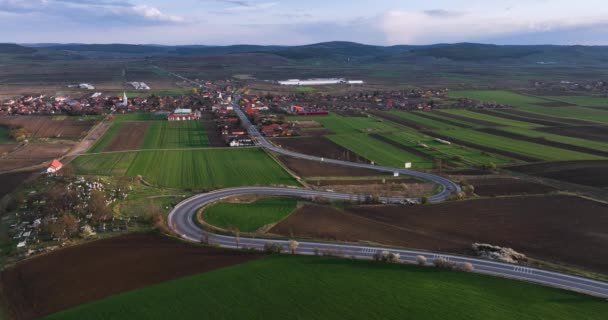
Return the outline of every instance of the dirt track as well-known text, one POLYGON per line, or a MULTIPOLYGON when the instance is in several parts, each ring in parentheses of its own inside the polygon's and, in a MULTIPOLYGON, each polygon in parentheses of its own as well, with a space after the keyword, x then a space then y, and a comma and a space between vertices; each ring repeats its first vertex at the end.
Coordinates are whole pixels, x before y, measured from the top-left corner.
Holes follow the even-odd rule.
POLYGON ((421 206, 361 206, 342 211, 326 207, 306 206, 273 228, 270 232, 274 233, 319 239, 353 241, 364 240, 406 247, 469 254, 472 242, 482 242, 509 247, 533 257, 580 267, 608 274, 608 257, 605 253, 608 246, 608 205, 570 196, 531 196, 512 198, 494 198, 421 206))
POLYGON ((35 319, 61 310, 123 292, 186 276, 230 266, 259 258, 260 254, 251 254, 221 249, 195 246, 180 242, 161 236, 149 234, 134 234, 115 238, 98 241, 57 251, 53 253, 27 260, 2 272, 1 277, 3 293, 12 317, 16 319, 35 319))

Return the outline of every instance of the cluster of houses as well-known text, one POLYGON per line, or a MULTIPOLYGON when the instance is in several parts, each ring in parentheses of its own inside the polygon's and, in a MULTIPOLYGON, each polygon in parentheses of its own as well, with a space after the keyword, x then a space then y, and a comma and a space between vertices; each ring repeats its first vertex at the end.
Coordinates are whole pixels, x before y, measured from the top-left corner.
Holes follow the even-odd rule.
POLYGON ((533 81, 532 86, 537 90, 547 91, 568 92, 591 92, 595 93, 600 94, 605 97, 608 96, 608 80, 596 80, 578 81, 560 80, 558 81, 533 81))

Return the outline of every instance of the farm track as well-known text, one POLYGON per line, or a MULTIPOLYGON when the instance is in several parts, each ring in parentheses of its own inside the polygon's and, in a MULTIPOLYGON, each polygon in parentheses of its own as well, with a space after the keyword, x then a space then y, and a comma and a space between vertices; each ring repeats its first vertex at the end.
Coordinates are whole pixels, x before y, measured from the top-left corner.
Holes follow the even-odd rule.
POLYGON ((536 138, 515 133, 504 131, 498 129, 490 128, 482 128, 476 130, 478 131, 498 136, 535 143, 548 146, 574 151, 606 157, 608 157, 608 152, 585 147, 568 144, 541 138, 536 138))
POLYGON ((478 144, 469 142, 445 135, 432 131, 424 131, 423 133, 433 137, 442 139, 447 140, 453 142, 457 144, 487 152, 496 154, 520 160, 527 162, 537 162, 542 161, 542 159, 531 157, 508 151, 494 148, 483 145, 478 144))

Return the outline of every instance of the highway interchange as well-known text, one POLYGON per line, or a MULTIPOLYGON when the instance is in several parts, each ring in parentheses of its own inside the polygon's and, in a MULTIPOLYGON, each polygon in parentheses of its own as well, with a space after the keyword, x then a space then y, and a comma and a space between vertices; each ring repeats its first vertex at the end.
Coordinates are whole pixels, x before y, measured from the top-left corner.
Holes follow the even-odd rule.
MULTIPOLYGON (((371 259, 376 252, 384 250, 400 254, 400 261, 407 263, 416 263, 416 256, 421 255, 431 261, 438 257, 458 263, 469 262, 474 266, 474 272, 531 282, 601 297, 608 298, 608 283, 571 275, 499 262, 425 251, 410 250, 340 243, 327 243, 308 241, 299 241, 297 253, 309 255, 325 252, 336 255, 361 259, 371 259)), ((335 200, 363 200, 365 196, 294 188, 254 187, 244 187, 218 190, 194 196, 181 202, 168 215, 168 226, 184 239, 195 242, 205 242, 227 248, 253 248, 261 250, 266 243, 275 243, 287 248, 290 240, 279 239, 235 237, 203 231, 194 221, 198 209, 214 202, 227 198, 246 195, 259 195, 288 196, 311 199, 319 197, 335 200)), ((317 161, 346 166, 371 169, 384 172, 392 172, 415 177, 433 182, 441 186, 441 191, 429 198, 429 202, 441 202, 447 200, 452 194, 461 192, 459 185, 446 178, 418 171, 342 161, 317 157, 293 152, 276 147, 266 140, 252 124, 238 105, 238 96, 234 101, 234 109, 252 138, 257 144, 269 151, 305 160, 317 161)), ((401 203, 405 200, 416 201, 416 199, 396 198, 380 198, 383 203, 401 203)))

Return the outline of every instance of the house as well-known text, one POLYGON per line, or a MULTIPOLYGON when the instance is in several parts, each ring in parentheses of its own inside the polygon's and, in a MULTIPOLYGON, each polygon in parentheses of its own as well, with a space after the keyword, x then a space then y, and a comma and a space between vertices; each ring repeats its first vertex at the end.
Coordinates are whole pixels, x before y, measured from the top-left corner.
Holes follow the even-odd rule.
POLYGON ((47 173, 54 173, 60 170, 63 166, 63 165, 59 160, 55 159, 50 163, 50 164, 47 169, 47 173))
POLYGON ((200 111, 196 110, 198 111, 193 112, 192 109, 176 109, 173 113, 168 116, 168 120, 171 121, 186 121, 200 119, 201 115, 200 111))

